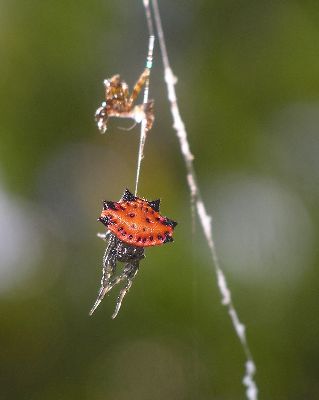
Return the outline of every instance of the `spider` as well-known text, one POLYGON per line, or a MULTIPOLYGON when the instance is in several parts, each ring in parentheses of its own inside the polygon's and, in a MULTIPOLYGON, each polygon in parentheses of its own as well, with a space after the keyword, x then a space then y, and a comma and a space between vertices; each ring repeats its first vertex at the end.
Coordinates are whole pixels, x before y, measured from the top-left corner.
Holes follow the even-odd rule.
POLYGON ((101 133, 106 133, 107 128, 108 117, 132 118, 135 122, 134 127, 136 123, 140 123, 146 117, 146 130, 151 130, 154 120, 154 101, 151 100, 144 104, 136 105, 134 107, 134 103, 143 86, 149 78, 150 72, 150 68, 145 68, 135 85, 130 96, 129 93, 129 88, 125 81, 121 80, 120 75, 115 75, 109 79, 104 80, 105 90, 105 100, 97 110, 95 114, 95 118, 98 127, 101 133))
POLYGON ((143 248, 159 245, 173 241, 173 230, 178 223, 159 214, 159 210, 160 204, 160 200, 150 201, 134 196, 127 188, 122 197, 118 202, 108 201, 103 201, 103 209, 101 215, 98 219, 107 227, 106 233, 97 235, 109 243, 108 244, 103 259, 103 272, 101 282, 101 286, 96 301, 89 314, 92 315, 106 294, 116 285, 125 280, 126 284, 121 290, 117 299, 115 310, 112 316, 113 320, 119 312, 124 297, 132 285, 133 280, 139 269, 139 262, 145 257, 143 248), (120 275, 114 277, 117 261, 125 263, 123 271, 120 275))

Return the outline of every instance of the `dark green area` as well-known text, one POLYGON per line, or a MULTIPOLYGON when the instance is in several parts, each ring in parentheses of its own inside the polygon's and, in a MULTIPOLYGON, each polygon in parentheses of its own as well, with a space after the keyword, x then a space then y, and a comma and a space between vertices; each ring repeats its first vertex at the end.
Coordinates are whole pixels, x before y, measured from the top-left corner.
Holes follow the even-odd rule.
MULTIPOLYGON (((38 400, 218 399, 231 400, 245 398, 242 381, 245 359, 225 308, 221 304, 212 262, 198 222, 193 236, 189 196, 184 165, 172 126, 159 51, 156 47, 149 95, 155 99, 156 120, 146 144, 138 195, 151 199, 161 197, 163 214, 178 221, 174 244, 147 250, 147 256, 116 320, 111 320, 118 288, 105 299, 92 318, 87 315, 95 300, 100 281, 100 265, 105 246, 94 234, 104 227, 96 222, 104 199, 117 200, 126 187, 134 189, 139 127, 127 132, 117 129, 131 122, 113 119, 105 136, 99 133, 94 122, 94 112, 103 99, 103 80, 119 72, 131 87, 144 67, 148 37, 142 2, 5 0, 0 5, 0 207, 1 228, 0 279, 1 399, 38 400), (19 240, 20 221, 28 229, 19 240), (7 221, 5 211, 11 207, 14 219, 7 221), (13 252, 19 255, 11 265, 8 260, 13 252)), ((310 1, 204 1, 193 2, 159 1, 172 67, 178 77, 177 94, 194 156, 198 178, 208 211, 214 216, 214 233, 219 253, 240 318, 246 325, 248 338, 258 371, 256 377, 262 399, 319 399, 319 352, 318 261, 319 137, 319 5, 310 1), (244 229, 234 238, 231 234, 238 231, 238 221, 244 229), (244 243, 244 256, 238 243, 244 243)))

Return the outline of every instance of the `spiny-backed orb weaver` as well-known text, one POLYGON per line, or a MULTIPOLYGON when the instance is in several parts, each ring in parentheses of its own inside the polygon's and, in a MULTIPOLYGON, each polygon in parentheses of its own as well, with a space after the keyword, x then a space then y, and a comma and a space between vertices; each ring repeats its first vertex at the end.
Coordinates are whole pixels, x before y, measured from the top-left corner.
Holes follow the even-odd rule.
POLYGON ((139 268, 139 262, 145 257, 144 252, 145 247, 160 245, 173 241, 173 230, 178 223, 159 214, 160 200, 150 201, 134 196, 127 188, 119 202, 107 201, 103 201, 103 209, 99 219, 107 228, 106 233, 98 235, 105 240, 109 241, 103 259, 103 271, 100 288, 97 299, 90 313, 91 316, 104 297, 113 287, 121 282, 126 280, 126 284, 119 294, 114 312, 112 316, 113 319, 117 316, 123 299, 130 288, 139 268), (126 263, 122 273, 118 276, 114 277, 117 261, 126 263))
POLYGON ((154 112, 153 108, 154 104, 153 100, 148 101, 147 103, 134 106, 134 103, 143 86, 149 77, 150 72, 149 68, 146 68, 140 76, 134 87, 131 95, 129 95, 129 88, 125 81, 121 80, 120 75, 115 75, 109 79, 104 80, 105 90, 105 100, 97 110, 95 114, 95 118, 97 122, 97 125, 101 133, 106 133, 108 118, 112 117, 129 118, 133 119, 136 123, 140 123, 146 117, 146 130, 151 130, 154 120, 154 112))

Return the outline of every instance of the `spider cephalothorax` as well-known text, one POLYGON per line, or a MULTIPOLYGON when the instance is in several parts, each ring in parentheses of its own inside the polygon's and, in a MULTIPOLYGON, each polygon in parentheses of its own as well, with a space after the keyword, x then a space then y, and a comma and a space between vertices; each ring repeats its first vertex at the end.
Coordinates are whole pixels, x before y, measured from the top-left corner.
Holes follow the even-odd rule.
POLYGON ((131 287, 133 279, 137 273, 139 268, 139 261, 145 257, 144 252, 145 247, 160 245, 174 241, 172 237, 176 222, 163 216, 159 212, 160 200, 150 201, 134 196, 130 191, 126 189, 120 201, 116 202, 110 201, 104 201, 101 215, 99 219, 107 228, 107 232, 99 236, 108 241, 108 245, 103 260, 103 273, 101 283, 101 287, 96 301, 90 312, 91 316, 104 297, 114 286, 122 281, 126 280, 127 284, 120 292, 112 318, 115 318, 121 306, 122 301, 125 295, 131 287), (119 276, 114 277, 115 270, 117 261, 126 263, 122 272, 119 276))
POLYGON ((146 117, 146 129, 151 130, 154 121, 153 100, 151 100, 144 104, 134 106, 134 102, 146 81, 149 77, 149 70, 147 67, 139 78, 134 87, 131 96, 129 93, 129 88, 125 81, 121 80, 120 75, 115 75, 109 79, 104 80, 105 90, 105 100, 95 113, 95 117, 99 130, 104 134, 107 128, 108 117, 114 117, 129 118, 133 119, 135 123, 139 123, 146 117))

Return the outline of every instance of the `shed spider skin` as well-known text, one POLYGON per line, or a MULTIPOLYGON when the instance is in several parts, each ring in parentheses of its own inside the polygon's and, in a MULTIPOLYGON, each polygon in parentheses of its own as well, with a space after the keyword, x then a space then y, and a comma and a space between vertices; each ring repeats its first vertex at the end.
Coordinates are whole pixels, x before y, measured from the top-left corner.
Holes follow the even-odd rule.
POLYGON ((108 242, 106 250, 103 259, 103 270, 100 289, 96 301, 89 314, 92 315, 106 294, 116 285, 126 280, 126 284, 121 290, 117 299, 115 310, 112 316, 113 320, 119 312, 124 297, 129 290, 139 269, 139 261, 145 258, 144 251, 145 247, 157 246, 173 241, 173 232, 177 222, 163 216, 159 212, 160 200, 149 201, 145 199, 134 196, 127 188, 122 197, 118 202, 110 201, 104 201, 101 216, 97 219, 107 227, 106 233, 97 235, 108 242), (120 275, 115 276, 116 265, 117 261, 125 263, 123 271, 120 275))
POLYGON ((109 79, 104 80, 105 90, 105 99, 95 113, 95 118, 98 128, 101 133, 105 133, 107 129, 107 123, 109 117, 129 118, 134 119, 135 123, 140 123, 146 117, 146 129, 147 131, 151 129, 154 121, 154 101, 151 100, 144 104, 134 105, 135 100, 149 77, 150 73, 149 68, 145 68, 135 85, 130 96, 128 86, 125 81, 121 80, 120 75, 115 75, 109 79))

